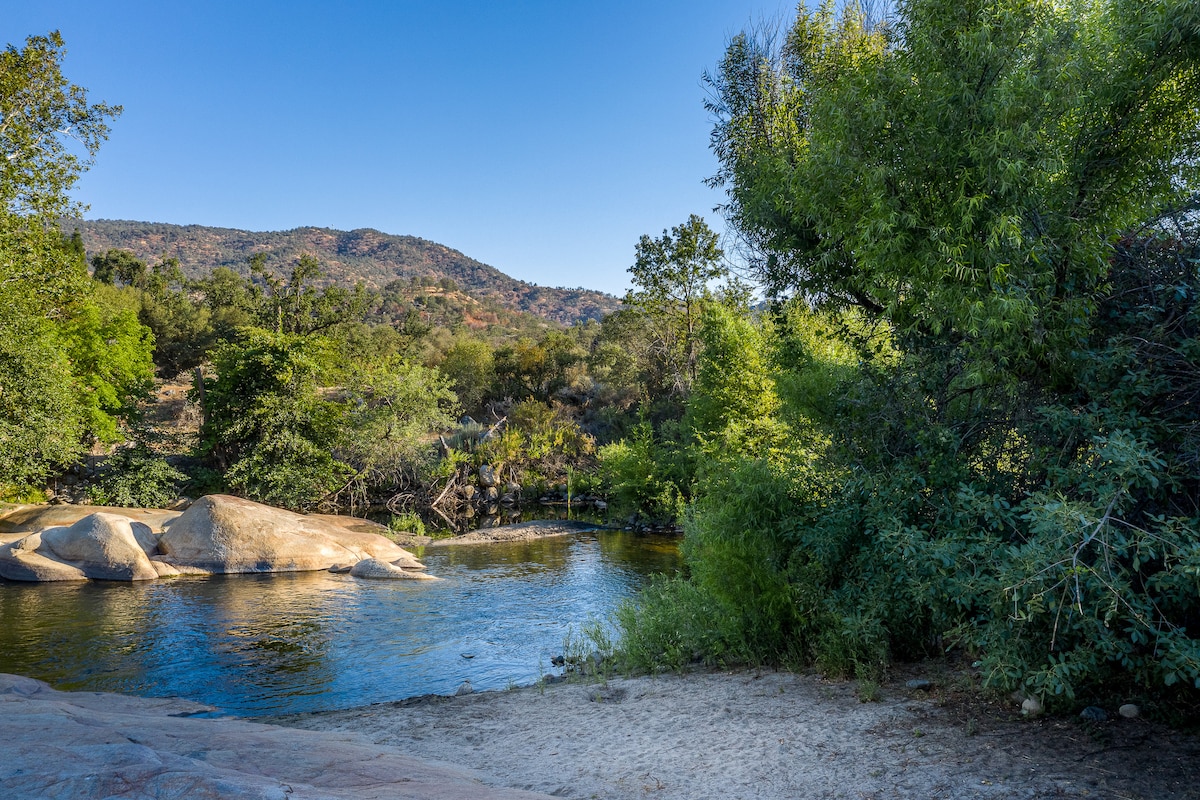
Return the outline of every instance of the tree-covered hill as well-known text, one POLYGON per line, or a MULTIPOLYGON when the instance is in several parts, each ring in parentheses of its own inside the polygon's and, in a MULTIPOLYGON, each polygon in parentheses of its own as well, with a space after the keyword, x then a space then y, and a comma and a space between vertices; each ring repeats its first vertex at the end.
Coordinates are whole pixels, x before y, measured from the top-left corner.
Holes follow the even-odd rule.
POLYGON ((593 290, 543 287, 520 281, 444 245, 416 237, 385 234, 372 229, 345 231, 308 227, 279 232, 257 232, 201 226, 116 220, 74 220, 63 223, 67 232, 79 229, 89 257, 113 248, 127 250, 144 260, 153 261, 164 257, 177 259, 187 278, 201 278, 217 267, 226 267, 248 275, 248 257, 265 252, 268 264, 281 271, 305 253, 314 256, 321 264, 329 282, 349 286, 362 281, 368 288, 379 289, 398 279, 432 278, 434 282, 448 278, 469 296, 567 324, 588 319, 598 319, 618 308, 619 299, 593 290))

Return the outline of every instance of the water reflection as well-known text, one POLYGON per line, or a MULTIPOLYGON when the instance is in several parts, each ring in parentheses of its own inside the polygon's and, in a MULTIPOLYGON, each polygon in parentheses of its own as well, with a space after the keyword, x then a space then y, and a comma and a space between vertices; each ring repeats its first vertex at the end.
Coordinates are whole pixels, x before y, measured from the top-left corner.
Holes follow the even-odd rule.
POLYGON ((466 678, 479 690, 533 681, 560 650, 566 631, 593 616, 602 616, 635 591, 650 573, 676 570, 679 562, 676 541, 605 532, 495 545, 427 549, 422 557, 432 573, 445 578, 439 583, 379 582, 323 573, 185 578, 141 584, 101 583, 23 585, 0 582, 0 670, 45 679, 60 688, 118 691, 153 696, 174 695, 209 703, 236 714, 251 715, 347 707, 426 693, 450 693, 466 678))

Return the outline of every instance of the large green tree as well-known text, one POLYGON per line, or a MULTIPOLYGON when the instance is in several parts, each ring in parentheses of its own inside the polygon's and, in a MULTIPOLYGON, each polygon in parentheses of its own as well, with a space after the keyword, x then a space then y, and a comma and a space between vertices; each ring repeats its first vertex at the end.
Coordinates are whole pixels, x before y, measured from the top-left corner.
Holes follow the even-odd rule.
POLYGON ((717 475, 723 484, 700 495, 688 521, 693 573, 726 619, 743 619, 724 644, 750 659, 804 658, 869 678, 888 657, 922 656, 951 645, 969 648, 989 684, 1071 703, 1132 691, 1195 704, 1200 697, 1199 591, 1200 481, 1195 421, 1200 395, 1200 279, 1195 221, 1200 182, 1200 5, 1176 0, 1079 2, 908 0, 884 23, 872 24, 856 5, 801 12, 785 36, 735 36, 712 82, 715 145, 731 223, 757 252, 759 274, 775 295, 795 298, 780 320, 776 386, 805 458, 742 458, 717 475), (854 357, 822 363, 826 336, 854 357))
POLYGON ((839 18, 832 2, 800 15, 778 50, 745 34, 734 39, 711 82, 717 119, 712 138, 722 166, 713 182, 728 188, 730 218, 760 251, 762 275, 777 292, 797 292, 825 305, 856 305, 914 334, 970 339, 1004 347, 1008 359, 1022 362, 1025 376, 1062 364, 1092 309, 1090 295, 1107 274, 1113 236, 1188 198, 1200 168, 1200 33, 1200 10, 1191 2, 1051 2, 1031 0, 980 3, 923 0, 901 4, 895 17, 874 27, 853 3, 839 18))
POLYGON ((134 397, 147 386, 146 360, 152 341, 115 297, 94 298, 77 240, 63 240, 58 221, 81 211, 68 194, 108 134, 108 123, 121 108, 88 101, 86 91, 61 75, 64 42, 57 31, 46 36, 30 36, 22 48, 10 44, 0 54, 0 309, 0 335, 5 355, 0 361, 0 451, 0 484, 34 484, 56 467, 71 463, 89 438, 111 439, 116 436, 117 418, 132 406, 134 397))
POLYGON ((629 271, 634 288, 629 290, 623 300, 624 304, 641 315, 652 335, 653 355, 662 365, 662 371, 670 380, 669 390, 682 395, 696 378, 699 345, 697 335, 704 304, 712 295, 712 283, 727 274, 717 236, 699 216, 691 215, 687 221, 656 238, 643 234, 636 247, 636 261, 629 271))

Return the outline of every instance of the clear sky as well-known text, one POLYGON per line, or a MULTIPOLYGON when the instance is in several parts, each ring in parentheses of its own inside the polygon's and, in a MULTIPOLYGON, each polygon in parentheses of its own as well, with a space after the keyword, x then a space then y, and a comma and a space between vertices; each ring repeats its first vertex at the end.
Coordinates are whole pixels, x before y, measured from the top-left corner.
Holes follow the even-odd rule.
POLYGON ((763 20, 790 18, 794 5, 774 0, 621 0, 611 2, 454 0, 339 2, 240 0, 236 2, 0 0, 0 30, 6 43, 21 45, 27 35, 60 29, 66 41, 65 75, 97 99, 125 107, 75 197, 91 206, 88 216, 277 231, 307 225, 344 229, 367 227, 434 240, 533 283, 623 292, 639 235, 657 235, 696 212, 721 230, 714 208, 723 198, 701 182, 715 172, 702 74, 715 68, 731 35, 763 20))

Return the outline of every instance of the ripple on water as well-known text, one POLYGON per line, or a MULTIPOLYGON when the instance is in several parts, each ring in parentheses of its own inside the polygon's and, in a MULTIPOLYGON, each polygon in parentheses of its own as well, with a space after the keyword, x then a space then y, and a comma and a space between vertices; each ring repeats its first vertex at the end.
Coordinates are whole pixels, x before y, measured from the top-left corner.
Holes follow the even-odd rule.
POLYGON ((114 691, 153 696, 179 696, 248 716, 344 708, 429 693, 448 694, 468 678, 478 691, 535 681, 561 649, 565 634, 592 617, 604 617, 622 600, 632 595, 650 574, 679 568, 676 540, 639 537, 620 532, 600 532, 514 543, 431 549, 421 555, 430 572, 445 579, 437 583, 370 581, 325 572, 183 578, 146 583, 0 584, 0 670, 40 678, 61 689, 114 691))

